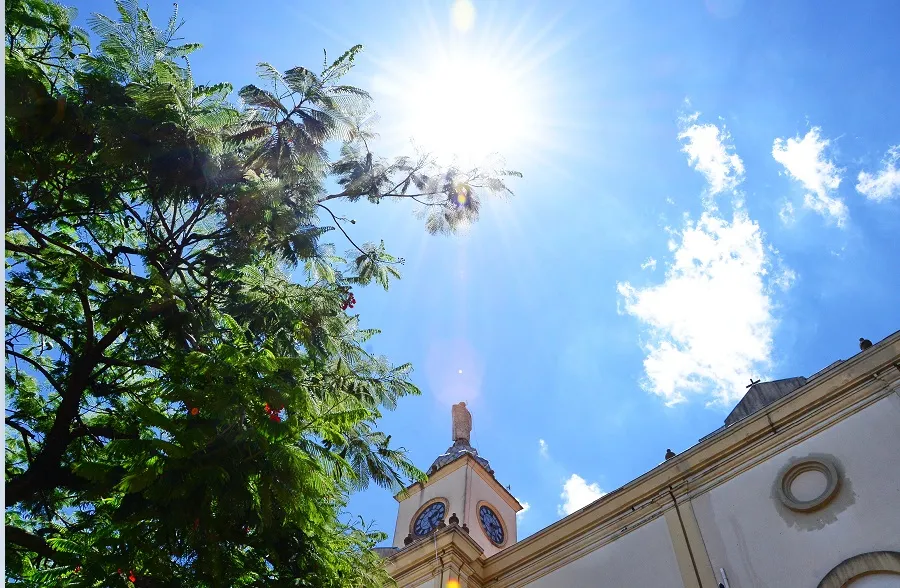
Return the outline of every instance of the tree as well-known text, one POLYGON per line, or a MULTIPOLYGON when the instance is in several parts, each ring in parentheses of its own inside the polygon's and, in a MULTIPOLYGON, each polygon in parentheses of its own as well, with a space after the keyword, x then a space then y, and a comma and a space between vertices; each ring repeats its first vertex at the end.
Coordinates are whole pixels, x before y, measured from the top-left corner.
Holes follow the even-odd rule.
POLYGON ((370 152, 369 95, 341 82, 361 48, 354 47, 316 73, 300 66, 281 73, 266 63, 257 70, 264 86, 240 89, 241 107, 229 103, 230 84, 196 85, 188 57, 199 45, 177 43, 178 9, 164 28, 157 28, 134 0, 117 0, 118 19, 95 15, 89 22, 101 41, 93 52, 72 11, 46 0, 8 0, 6 7, 6 504, 7 573, 12 580, 38 585, 232 586, 249 585, 370 586, 387 580, 371 547, 385 536, 342 515, 348 493, 372 483, 394 488, 423 476, 376 426, 382 412, 418 389, 409 381, 410 365, 395 365, 362 349, 376 331, 359 327, 353 289, 375 283, 387 289, 403 264, 380 244, 354 242, 330 201, 411 200, 421 207, 430 233, 449 232, 477 218, 481 197, 507 192, 504 170, 443 168, 426 155, 385 159, 370 152), (336 229, 352 249, 344 259, 322 237, 336 229), (340 146, 340 158, 329 162, 330 145, 340 146))

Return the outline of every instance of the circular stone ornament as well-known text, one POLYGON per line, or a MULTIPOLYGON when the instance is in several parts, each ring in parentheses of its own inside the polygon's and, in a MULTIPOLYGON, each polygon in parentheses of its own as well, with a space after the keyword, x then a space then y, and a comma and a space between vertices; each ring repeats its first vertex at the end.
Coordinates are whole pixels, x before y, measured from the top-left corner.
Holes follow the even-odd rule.
POLYGON ((837 468, 831 460, 824 458, 806 458, 790 464, 781 472, 777 486, 779 498, 784 505, 795 512, 811 512, 823 507, 834 497, 840 487, 840 478, 837 468), (818 479, 811 496, 809 485, 811 481, 818 479))

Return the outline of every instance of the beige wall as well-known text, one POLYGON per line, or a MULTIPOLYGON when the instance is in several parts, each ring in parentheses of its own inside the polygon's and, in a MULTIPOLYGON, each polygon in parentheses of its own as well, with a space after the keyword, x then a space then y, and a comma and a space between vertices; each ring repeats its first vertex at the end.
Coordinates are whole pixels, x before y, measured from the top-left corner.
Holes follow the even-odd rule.
POLYGON ((399 503, 397 522, 394 535, 394 547, 404 547, 404 540, 410 532, 410 524, 413 517, 424 504, 434 498, 444 497, 448 502, 448 508, 445 514, 445 521, 455 511, 458 515, 464 511, 463 501, 465 485, 465 472, 467 468, 463 467, 429 484, 422 490, 411 495, 399 503))
POLYGON ((665 520, 661 517, 580 558, 527 585, 532 588, 623 588, 627 587, 682 588, 681 576, 665 520))
POLYGON ((850 557, 869 551, 900 550, 900 396, 895 392, 877 402, 692 500, 693 508, 714 570, 725 569, 731 588, 751 588, 793 586, 815 586, 835 566, 850 557), (775 485, 779 472, 791 458, 811 456, 832 456, 842 473, 842 487, 832 502, 821 510, 806 514, 790 511, 776 499, 775 485))
POLYGON ((517 535, 515 511, 489 486, 485 480, 474 471, 470 471, 469 475, 467 493, 467 504, 465 512, 465 518, 460 520, 470 527, 470 535, 484 550, 484 557, 488 557, 509 546, 516 542, 517 535), (481 525, 478 513, 478 506, 481 501, 487 502, 492 509, 502 520, 506 533, 506 541, 502 548, 496 547, 487 537, 481 525))

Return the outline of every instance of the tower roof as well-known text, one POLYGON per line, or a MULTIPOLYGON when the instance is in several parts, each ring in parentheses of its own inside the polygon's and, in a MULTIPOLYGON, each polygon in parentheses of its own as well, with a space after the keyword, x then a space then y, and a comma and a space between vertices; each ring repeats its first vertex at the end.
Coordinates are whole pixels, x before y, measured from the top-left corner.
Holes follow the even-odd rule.
POLYGON ((470 455, 491 474, 493 473, 488 461, 484 458, 479 456, 476 449, 472 447, 467 439, 456 439, 446 452, 437 457, 425 474, 430 476, 441 468, 449 464, 466 455, 470 455))
POLYGON ((802 377, 789 378, 765 382, 753 382, 748 391, 728 416, 725 421, 726 427, 752 414, 806 384, 808 378, 802 377))

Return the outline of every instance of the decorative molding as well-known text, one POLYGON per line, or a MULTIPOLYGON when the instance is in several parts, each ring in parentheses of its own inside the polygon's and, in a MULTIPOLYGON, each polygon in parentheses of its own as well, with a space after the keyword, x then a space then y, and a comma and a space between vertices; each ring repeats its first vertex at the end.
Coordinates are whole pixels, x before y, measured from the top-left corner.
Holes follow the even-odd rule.
POLYGON ((503 518, 496 507, 487 501, 481 500, 476 504, 475 513, 478 520, 478 525, 482 533, 494 547, 502 548, 509 544, 510 538, 507 522, 503 518), (480 509, 483 506, 488 507, 493 513, 500 523, 503 533, 503 542, 499 543, 494 542, 487 533, 481 520, 480 509))
POLYGON ((400 550, 386 561, 386 569, 399 586, 417 586, 431 579, 441 577, 442 571, 447 565, 452 564, 467 572, 469 588, 481 586, 483 548, 458 526, 448 526, 433 533, 427 541, 418 541, 400 550))
POLYGON ((817 588, 841 588, 857 578, 874 573, 880 573, 897 574, 900 581, 900 553, 892 551, 878 551, 861 554, 847 559, 835 567, 822 579, 817 588))
POLYGON ((464 466, 468 466, 484 480, 494 491, 500 497, 516 512, 520 512, 523 508, 516 498, 504 487, 485 468, 469 455, 466 455, 441 468, 424 483, 418 482, 414 483, 394 496, 395 500, 401 502, 421 492, 424 488, 456 471, 464 466))
POLYGON ((841 478, 832 459, 808 457, 789 462, 779 473, 777 478, 778 482, 776 487, 780 501, 791 510, 805 513, 817 510, 825 506, 837 493, 841 484, 841 478), (825 478, 826 482, 825 489, 816 497, 805 501, 797 498, 792 491, 792 484, 801 474, 814 471, 821 473, 825 478))

